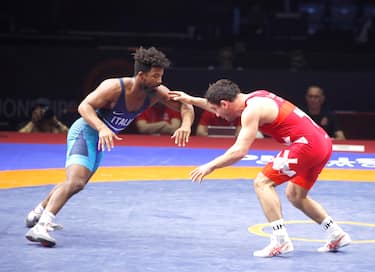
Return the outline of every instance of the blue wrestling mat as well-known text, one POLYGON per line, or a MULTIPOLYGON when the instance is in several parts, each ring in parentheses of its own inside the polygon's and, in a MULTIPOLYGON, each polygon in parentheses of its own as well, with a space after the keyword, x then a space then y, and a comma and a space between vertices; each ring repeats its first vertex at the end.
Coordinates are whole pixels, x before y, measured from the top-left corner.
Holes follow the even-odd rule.
MULTIPOLYGON (((113 151, 105 153, 101 166, 136 166, 140 165, 147 166, 183 166, 200 165, 217 156, 223 153, 225 150, 221 148, 189 148, 167 147, 116 146, 113 151)), ((62 144, 0 144, 0 148, 3 153, 3 158, 0 166, 0 170, 25 169, 54 168, 64 168, 66 147, 62 144), (4 154, 13 154, 5 158, 4 154)), ((332 156, 326 168, 339 169, 358 169, 375 170, 375 154, 371 153, 341 152, 333 152, 332 156)), ((239 166, 260 167, 264 165, 276 155, 278 151, 272 150, 251 150, 248 155, 235 165, 239 166)))
MULTIPOLYGON (((1 256, 0 263, 0 271, 138 271, 175 271, 184 272, 197 271, 201 272, 222 271, 276 271, 312 271, 374 271, 375 224, 367 224, 375 219, 374 209, 368 209, 375 204, 373 196, 374 185, 370 183, 349 183, 326 182, 318 183, 314 188, 311 195, 326 206, 337 221, 351 221, 341 225, 358 242, 336 253, 319 253, 315 250, 323 243, 314 241, 325 238, 319 225, 303 223, 287 225, 289 233, 292 237, 308 239, 305 241, 294 241, 295 251, 289 256, 275 257, 271 259, 262 259, 253 257, 252 252, 268 244, 268 238, 248 232, 249 227, 265 222, 250 181, 240 180, 221 181, 211 180, 201 184, 192 184, 187 181, 175 181, 152 181, 113 183, 90 183, 85 190, 71 199, 60 213, 57 221, 64 225, 64 229, 53 233, 59 244, 54 248, 45 248, 25 240, 24 235, 27 229, 23 226, 24 217, 40 198, 49 192, 51 186, 0 190, 0 198, 2 202, 0 213, 1 224, 0 245, 1 256)), ((282 195, 285 220, 306 220, 305 216, 291 206, 282 195)), ((264 228, 265 233, 270 233, 270 229, 264 228)))
MULTIPOLYGON (((24 225, 25 216, 51 189, 53 185, 0 189, 0 272, 28 271, 81 272, 111 271, 130 272, 162 271, 191 272, 301 271, 312 272, 318 271, 363 272, 375 271, 375 183, 375 179, 359 182, 349 178, 345 182, 333 181, 318 181, 309 194, 324 206, 332 216, 352 237, 354 243, 336 253, 320 253, 315 250, 323 244, 324 233, 319 225, 313 224, 298 210, 291 206, 284 196, 285 185, 278 186, 288 231, 293 239, 295 250, 292 254, 268 259, 252 257, 252 252, 268 245, 270 229, 264 225, 265 219, 254 192, 251 179, 210 179, 199 185, 183 178, 174 180, 144 180, 134 181, 89 183, 83 191, 71 198, 55 219, 64 226, 64 230, 52 232, 58 243, 55 248, 45 248, 24 238, 27 229, 24 225)), ((194 148, 118 146, 112 151, 105 154, 102 166, 193 166, 206 162, 223 152, 224 148, 194 148)), ((0 171, 28 169, 64 168, 65 144, 18 144, 1 143, 0 171)), ((375 153, 335 152, 327 166, 332 169, 356 169, 375 170, 375 153)), ((255 167, 260 167, 278 152, 271 150, 253 150, 237 165, 255 167)), ((187 173, 180 173, 184 178, 187 173)))

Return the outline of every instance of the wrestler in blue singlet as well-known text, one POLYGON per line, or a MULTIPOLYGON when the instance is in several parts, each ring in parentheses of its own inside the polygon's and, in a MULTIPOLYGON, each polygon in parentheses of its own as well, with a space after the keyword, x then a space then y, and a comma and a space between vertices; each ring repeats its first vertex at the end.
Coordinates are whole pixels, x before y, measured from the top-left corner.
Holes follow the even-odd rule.
MULTIPOLYGON (((69 130, 67 137, 67 142, 66 167, 73 164, 78 164, 84 166, 93 172, 98 168, 104 152, 98 150, 98 130, 93 129, 82 117, 75 121, 69 130)), ((127 127, 137 116, 147 109, 150 103, 150 96, 147 96, 142 107, 138 111, 132 112, 127 112, 125 100, 126 97, 125 92, 125 85, 122 79, 119 79, 121 86, 121 93, 113 109, 101 109, 97 110, 97 114, 102 121, 115 133, 117 134, 127 127)))

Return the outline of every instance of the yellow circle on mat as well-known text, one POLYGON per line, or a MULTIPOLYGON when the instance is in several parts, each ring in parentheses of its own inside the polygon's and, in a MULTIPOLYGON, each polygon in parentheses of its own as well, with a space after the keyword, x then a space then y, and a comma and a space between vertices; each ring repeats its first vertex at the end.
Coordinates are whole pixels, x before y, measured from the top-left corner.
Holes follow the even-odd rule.
MULTIPOLYGON (((262 230, 267 226, 269 226, 269 223, 263 223, 261 224, 257 224, 249 227, 248 230, 249 232, 259 236, 268 237, 271 235, 267 233, 262 230)), ((365 227, 370 227, 374 228, 375 224, 369 223, 360 222, 346 221, 338 221, 337 223, 341 225, 353 225, 365 227)), ((317 224, 313 221, 309 220, 293 220, 289 221, 285 221, 285 224, 317 224)), ((296 241, 313 242, 317 242, 321 243, 326 241, 325 240, 311 239, 308 238, 290 237, 291 239, 296 241)), ((375 243, 375 240, 354 240, 351 242, 359 244, 371 243, 375 243)))

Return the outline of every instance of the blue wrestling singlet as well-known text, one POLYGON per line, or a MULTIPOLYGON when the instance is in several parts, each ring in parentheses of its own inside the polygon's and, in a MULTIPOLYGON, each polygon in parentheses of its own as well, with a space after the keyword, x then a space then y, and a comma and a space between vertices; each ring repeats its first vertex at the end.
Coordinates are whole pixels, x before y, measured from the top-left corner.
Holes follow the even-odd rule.
MULTIPOLYGON (((102 151, 98 151, 98 130, 93 129, 82 117, 75 121, 69 130, 67 137, 66 167, 73 164, 77 164, 82 165, 90 170, 90 171, 95 172, 99 165, 103 155, 102 151)), ((99 117, 113 132, 117 134, 127 127, 137 116, 147 109, 150 103, 150 97, 147 96, 142 106, 138 111, 132 112, 127 112, 125 100, 126 100, 125 91, 125 86, 123 80, 119 78, 121 86, 121 93, 113 109, 100 109, 96 111, 99 117)))

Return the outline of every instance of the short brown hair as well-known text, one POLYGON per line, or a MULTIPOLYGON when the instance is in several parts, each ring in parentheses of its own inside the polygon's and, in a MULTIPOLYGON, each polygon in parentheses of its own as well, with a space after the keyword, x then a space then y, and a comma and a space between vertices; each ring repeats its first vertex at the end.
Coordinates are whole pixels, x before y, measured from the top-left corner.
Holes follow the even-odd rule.
POLYGON ((240 89, 238 85, 230 80, 225 79, 221 79, 210 85, 207 91, 206 92, 205 97, 207 100, 209 102, 216 105, 220 105, 220 101, 223 100, 227 100, 231 102, 233 101, 240 92, 240 89))

